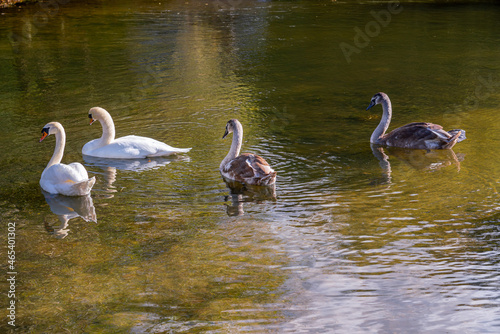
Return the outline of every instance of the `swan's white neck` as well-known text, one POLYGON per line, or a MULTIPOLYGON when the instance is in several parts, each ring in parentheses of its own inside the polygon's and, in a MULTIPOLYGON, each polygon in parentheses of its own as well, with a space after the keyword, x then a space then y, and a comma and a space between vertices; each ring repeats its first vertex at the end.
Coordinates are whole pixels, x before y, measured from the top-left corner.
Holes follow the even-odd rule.
POLYGON ((100 138, 102 146, 110 144, 114 141, 115 137, 115 128, 114 123, 111 116, 110 117, 109 113, 105 112, 105 113, 100 114, 100 118, 99 120, 101 124, 103 131, 101 138, 100 138))
POLYGON ((243 133, 243 129, 241 125, 242 124, 237 123, 235 129, 233 129, 233 137, 231 147, 228 153, 221 163, 220 165, 220 169, 224 169, 222 168, 230 161, 236 158, 239 154, 242 145, 243 133))
POLYGON ((57 130, 55 133, 56 142, 56 146, 55 147, 54 152, 46 168, 46 169, 52 166, 52 165, 60 163, 62 159, 65 146, 66 137, 64 129, 60 126, 56 126, 57 130))
POLYGON ((383 114, 381 120, 379 124, 372 134, 370 140, 371 143, 377 144, 382 136, 384 136, 385 133, 389 126, 392 116, 392 107, 390 99, 386 96, 381 102, 383 110, 383 114))

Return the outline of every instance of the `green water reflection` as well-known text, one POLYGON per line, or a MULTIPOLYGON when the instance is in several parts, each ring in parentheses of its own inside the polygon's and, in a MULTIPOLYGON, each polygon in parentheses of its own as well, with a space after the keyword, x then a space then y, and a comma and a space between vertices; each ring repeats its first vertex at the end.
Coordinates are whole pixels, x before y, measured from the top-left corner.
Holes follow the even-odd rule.
MULTIPOLYGON (((153 333, 186 332, 407 332, 494 333, 499 325, 497 273, 498 257, 500 119, 499 7, 494 3, 441 4, 400 2, 387 25, 380 24, 363 43, 356 46, 357 31, 370 32, 375 13, 389 10, 388 3, 312 1, 248 1, 228 2, 72 1, 53 9, 43 22, 38 5, 0 11, 0 84, 2 131, 0 157, 0 215, 2 222, 16 223, 17 332, 149 332, 153 333), (381 108, 365 111, 372 95, 380 90, 389 94, 395 111, 390 129, 414 121, 427 121, 466 130, 468 139, 455 147, 453 152, 428 152, 370 148, 369 136, 380 120, 381 108), (118 136, 133 134, 152 137, 177 147, 194 147, 186 156, 122 164, 84 159, 80 150, 85 143, 102 135, 99 125, 88 126, 87 111, 94 106, 104 107, 113 115, 118 136), (243 150, 263 155, 279 173, 275 199, 260 196, 231 194, 217 171, 230 143, 221 139, 226 121, 238 117, 245 129, 243 150), (44 197, 37 182, 54 149, 54 139, 38 143, 41 127, 49 121, 60 121, 68 132, 64 162, 81 161, 97 179, 90 201, 73 204, 44 197), (61 210, 68 207, 80 215, 61 225, 61 210), (340 43, 347 43, 359 49, 347 59, 340 43)), ((7 233, 0 233, 2 249, 7 250, 7 233)), ((3 272, 8 273, 7 259, 0 262, 3 272)), ((5 294, 9 288, 4 280, 0 287, 5 294)), ((11 327, 2 319, 2 331, 11 327)), ((9 312, 2 306, 1 319, 9 312)))

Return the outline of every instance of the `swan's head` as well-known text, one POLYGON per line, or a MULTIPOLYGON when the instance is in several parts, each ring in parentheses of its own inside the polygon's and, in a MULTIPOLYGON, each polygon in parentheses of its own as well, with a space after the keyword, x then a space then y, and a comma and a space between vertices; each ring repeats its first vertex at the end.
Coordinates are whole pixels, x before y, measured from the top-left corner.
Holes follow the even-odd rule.
POLYGON ((102 120, 105 115, 109 115, 109 114, 105 109, 98 107, 94 107, 89 110, 88 116, 90 120, 89 123, 90 125, 94 123, 95 121, 99 121, 102 120))
POLYGON ((382 92, 379 92, 372 97, 370 104, 367 108, 366 110, 368 110, 374 106, 378 104, 382 103, 382 101, 387 100, 385 101, 389 100, 388 95, 382 92))
POLYGON ((232 119, 227 122, 225 132, 222 138, 223 139, 230 133, 234 132, 235 130, 240 129, 242 128, 241 123, 236 119, 232 119))
POLYGON ((39 141, 40 142, 41 142, 49 135, 54 134, 57 132, 59 132, 62 127, 62 126, 60 123, 56 122, 50 122, 45 125, 41 131, 42 135, 39 141))

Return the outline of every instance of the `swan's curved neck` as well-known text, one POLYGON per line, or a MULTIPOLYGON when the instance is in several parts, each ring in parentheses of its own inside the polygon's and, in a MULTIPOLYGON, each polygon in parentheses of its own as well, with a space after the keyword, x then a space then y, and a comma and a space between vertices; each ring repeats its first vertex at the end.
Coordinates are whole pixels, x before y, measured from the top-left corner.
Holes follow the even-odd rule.
POLYGON ((382 118, 379 124, 372 134, 370 140, 370 142, 375 144, 379 142, 379 141, 384 135, 389 126, 391 120, 392 114, 392 107, 390 99, 387 97, 382 100, 381 105, 382 103, 383 113, 382 118))
POLYGON ((57 131, 58 130, 55 134, 56 141, 56 145, 54 151, 54 152, 46 168, 48 168, 53 165, 56 164, 60 163, 62 159, 65 146, 66 137, 64 129, 60 127, 57 127, 57 131))
POLYGON ((233 137, 231 147, 228 153, 221 163, 220 165, 220 169, 221 169, 230 161, 236 158, 239 154, 242 144, 243 134, 243 130, 241 124, 237 124, 236 128, 233 131, 233 137))
POLYGON ((106 113, 101 116, 100 122, 102 126, 103 132, 101 138, 102 145, 107 145, 113 142, 115 138, 115 128, 114 123, 111 116, 110 117, 109 113, 106 113))

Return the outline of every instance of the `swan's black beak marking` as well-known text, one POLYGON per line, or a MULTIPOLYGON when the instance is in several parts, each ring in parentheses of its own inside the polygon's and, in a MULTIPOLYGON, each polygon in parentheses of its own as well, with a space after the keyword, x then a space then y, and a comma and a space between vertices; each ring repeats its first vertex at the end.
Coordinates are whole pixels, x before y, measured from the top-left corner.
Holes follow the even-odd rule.
POLYGON ((95 119, 93 119, 92 114, 88 114, 88 116, 90 120, 89 124, 92 125, 93 123, 94 121, 95 123, 95 119))
POLYGON ((39 142, 41 142, 48 136, 49 132, 49 128, 43 128, 41 132, 42 133, 42 137, 40 138, 39 142))
POLYGON ((223 140, 229 133, 227 126, 224 134, 222 138, 223 140))
POLYGON ((375 105, 375 101, 371 101, 370 105, 368 106, 366 110, 368 110, 374 106, 375 105))

